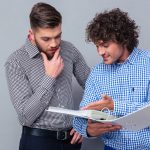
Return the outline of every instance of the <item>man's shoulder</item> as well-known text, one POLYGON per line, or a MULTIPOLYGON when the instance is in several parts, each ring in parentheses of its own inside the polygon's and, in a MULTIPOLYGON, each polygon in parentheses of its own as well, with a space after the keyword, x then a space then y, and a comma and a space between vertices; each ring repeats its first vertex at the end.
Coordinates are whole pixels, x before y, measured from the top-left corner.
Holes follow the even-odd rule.
POLYGON ((141 55, 145 57, 150 58, 150 50, 141 50, 141 55))
POLYGON ((65 46, 70 47, 74 47, 74 46, 71 42, 63 40, 61 42, 61 46, 64 47, 64 46, 67 47, 65 46))
POLYGON ((93 73, 97 73, 101 72, 101 73, 109 70, 107 69, 110 69, 111 65, 107 65, 103 63, 98 63, 100 64, 96 64, 96 65, 92 67, 92 71, 93 73))
POLYGON ((70 42, 62 40, 61 43, 61 47, 64 53, 69 55, 69 56, 73 58, 71 59, 75 58, 75 60, 82 56, 81 52, 70 42))
POLYGON ((67 50, 67 51, 78 52, 78 50, 73 43, 72 43, 68 41, 63 40, 62 39, 61 44, 62 49, 67 50))
POLYGON ((139 56, 141 57, 139 57, 142 62, 149 61, 150 63, 150 50, 145 50, 141 49, 140 51, 139 49, 139 56))
POLYGON ((25 53, 25 48, 23 45, 22 47, 16 50, 9 55, 7 59, 5 64, 8 63, 9 63, 19 60, 23 58, 25 53))

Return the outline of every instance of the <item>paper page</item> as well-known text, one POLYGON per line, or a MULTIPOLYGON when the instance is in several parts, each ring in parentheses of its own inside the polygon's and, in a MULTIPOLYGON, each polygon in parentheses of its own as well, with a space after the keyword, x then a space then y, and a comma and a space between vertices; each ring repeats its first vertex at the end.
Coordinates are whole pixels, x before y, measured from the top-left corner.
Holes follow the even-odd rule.
POLYGON ((116 118, 114 116, 110 116, 110 115, 104 112, 95 110, 74 110, 66 109, 57 107, 53 107, 51 106, 46 110, 52 112, 65 114, 79 117, 89 119, 96 120, 94 121, 106 120, 106 119, 108 120, 116 118))
POLYGON ((142 129, 150 126, 150 107, 149 105, 144 107, 143 107, 140 109, 134 112, 122 117, 114 119, 115 120, 102 120, 101 122, 105 123, 109 122, 113 122, 112 123, 121 125, 123 128, 124 129, 131 131, 135 131, 140 130, 142 129))
POLYGON ((131 131, 136 131, 147 127, 150 126, 150 105, 148 105, 134 112, 122 117, 118 118, 114 117, 115 116, 110 116, 110 115, 104 112, 95 110, 73 110, 61 108, 55 107, 49 107, 49 109, 47 111, 53 112, 66 114, 79 117, 90 119, 94 120, 98 122, 109 123, 117 124, 122 126, 122 128, 131 131))

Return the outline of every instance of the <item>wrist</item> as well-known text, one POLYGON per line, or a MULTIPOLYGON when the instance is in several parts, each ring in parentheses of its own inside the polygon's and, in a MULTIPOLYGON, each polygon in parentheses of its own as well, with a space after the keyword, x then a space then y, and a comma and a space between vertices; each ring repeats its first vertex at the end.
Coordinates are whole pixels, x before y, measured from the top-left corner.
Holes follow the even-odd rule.
POLYGON ((89 133, 87 128, 86 131, 87 137, 92 137, 89 133))

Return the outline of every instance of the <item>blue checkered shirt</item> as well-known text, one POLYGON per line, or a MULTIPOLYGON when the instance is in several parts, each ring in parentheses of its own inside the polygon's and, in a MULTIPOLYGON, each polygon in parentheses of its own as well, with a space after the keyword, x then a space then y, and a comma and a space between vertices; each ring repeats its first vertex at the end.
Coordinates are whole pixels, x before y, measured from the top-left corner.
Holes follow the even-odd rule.
MULTIPOLYGON (((112 114, 118 117, 126 115, 138 109, 143 106, 150 104, 150 51, 142 50, 135 48, 128 58, 124 63, 120 64, 116 63, 108 65, 102 63, 95 66, 92 70, 90 74, 86 83, 85 91, 82 102, 81 101, 80 108, 90 103, 102 99, 101 95, 104 94, 111 96, 114 101, 114 110, 112 114)), ((150 150, 150 128, 148 127, 136 132, 129 131, 122 129, 121 130, 104 134, 100 137, 104 142, 104 144, 117 150, 150 150)), ((87 119, 75 118, 74 121, 74 128, 84 136, 86 137, 87 119)), ((144 119, 144 115, 143 118, 138 118, 142 120, 144 119)))

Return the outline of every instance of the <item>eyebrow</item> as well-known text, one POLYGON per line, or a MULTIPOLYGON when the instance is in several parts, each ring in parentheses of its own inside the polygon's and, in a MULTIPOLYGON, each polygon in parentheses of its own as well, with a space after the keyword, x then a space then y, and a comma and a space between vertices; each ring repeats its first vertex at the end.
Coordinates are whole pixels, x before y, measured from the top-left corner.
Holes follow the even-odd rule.
POLYGON ((59 34, 54 37, 55 38, 59 37, 60 35, 61 37, 62 32, 59 33, 59 34))
POLYGON ((41 37, 41 39, 47 38, 50 39, 55 39, 60 36, 61 36, 62 32, 59 33, 59 34, 54 37, 50 37, 46 36, 41 37))

